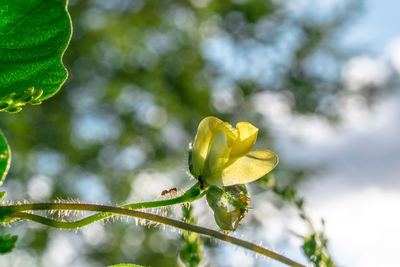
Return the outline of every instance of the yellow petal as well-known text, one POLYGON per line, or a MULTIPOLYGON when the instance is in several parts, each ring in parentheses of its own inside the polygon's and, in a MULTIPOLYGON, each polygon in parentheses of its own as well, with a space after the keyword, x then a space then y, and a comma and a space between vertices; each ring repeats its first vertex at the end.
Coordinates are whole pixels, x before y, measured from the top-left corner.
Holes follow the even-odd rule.
POLYGON ((229 161, 229 157, 231 149, 228 144, 229 137, 226 136, 224 132, 220 132, 214 136, 211 142, 211 146, 209 150, 207 161, 208 166, 204 168, 203 173, 204 177, 211 176, 216 173, 220 173, 225 166, 228 161, 229 161))
POLYGON ((215 128, 216 128, 218 124, 222 123, 222 121, 215 117, 206 117, 200 122, 193 146, 193 167, 196 174, 199 175, 202 173, 209 149, 212 138, 215 132, 215 128))
POLYGON ((228 144, 230 146, 232 146, 239 136, 239 134, 238 130, 233 127, 232 126, 232 125, 227 122, 223 122, 217 125, 219 126, 216 127, 216 131, 218 131, 222 132, 226 135, 228 144))
POLYGON ((270 172, 276 166, 278 162, 278 158, 276 154, 270 151, 266 150, 260 151, 250 151, 247 155, 236 160, 235 162, 223 169, 222 173, 206 178, 206 183, 217 186, 231 186, 237 184, 243 184, 251 182, 256 180, 260 178, 270 172))
POLYGON ((245 155, 250 152, 256 141, 258 132, 258 128, 257 128, 250 123, 246 122, 239 122, 236 126, 238 130, 239 134, 239 137, 233 145, 231 153, 231 158, 240 157, 244 156, 245 155))

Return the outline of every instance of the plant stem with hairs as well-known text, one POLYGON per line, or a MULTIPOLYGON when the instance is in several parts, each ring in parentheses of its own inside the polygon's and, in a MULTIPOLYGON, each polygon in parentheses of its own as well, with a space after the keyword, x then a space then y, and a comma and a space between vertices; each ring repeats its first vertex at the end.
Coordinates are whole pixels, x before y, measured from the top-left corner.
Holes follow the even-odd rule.
MULTIPOLYGON (((52 210, 67 210, 92 211, 106 213, 113 215, 121 215, 130 216, 154 222, 171 226, 179 229, 193 232, 211 237, 248 249, 281 262, 290 266, 299 267, 306 267, 284 256, 265 248, 250 242, 227 235, 217 231, 165 217, 140 211, 104 205, 73 203, 39 203, 37 204, 25 204, 0 206, 0 219, 6 219, 6 218, 22 220, 28 220, 43 224, 52 227, 64 229, 71 229, 70 222, 64 222, 25 212, 23 211, 52 210)), ((77 228, 85 226, 86 224, 80 225, 73 225, 77 228)))
MULTIPOLYGON (((128 204, 121 206, 121 208, 136 210, 139 209, 146 209, 169 206, 179 204, 190 202, 194 201, 204 196, 207 192, 207 190, 200 191, 200 185, 201 184, 197 183, 189 189, 182 195, 175 198, 163 200, 144 202, 128 204)), ((0 218, 5 214, 14 212, 18 212, 32 210, 63 210, 66 204, 75 204, 73 203, 37 203, 35 204, 17 205, 4 207, 0 214, 0 218)), ((63 222, 64 224, 58 228, 69 229, 74 229, 83 227, 97 221, 103 220, 116 215, 112 213, 102 212, 75 221, 67 222, 63 222)), ((66 208, 64 210, 74 210, 72 209, 66 208)))

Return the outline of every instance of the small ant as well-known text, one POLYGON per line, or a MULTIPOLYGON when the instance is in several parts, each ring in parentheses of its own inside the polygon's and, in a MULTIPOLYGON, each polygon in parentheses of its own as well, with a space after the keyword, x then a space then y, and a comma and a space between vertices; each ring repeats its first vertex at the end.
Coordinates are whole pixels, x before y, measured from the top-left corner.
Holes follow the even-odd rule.
POLYGON ((173 187, 175 188, 170 188, 172 189, 162 191, 161 195, 164 196, 168 194, 177 193, 177 188, 173 187))

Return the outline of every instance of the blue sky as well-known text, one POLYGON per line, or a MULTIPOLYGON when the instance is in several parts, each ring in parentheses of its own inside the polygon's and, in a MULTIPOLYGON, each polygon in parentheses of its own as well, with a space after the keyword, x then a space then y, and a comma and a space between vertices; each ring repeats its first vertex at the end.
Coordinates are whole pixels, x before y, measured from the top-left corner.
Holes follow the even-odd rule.
POLYGON ((365 9, 359 18, 346 32, 345 43, 354 46, 362 47, 364 49, 370 49, 372 53, 377 54, 382 53, 384 49, 393 38, 400 36, 400 19, 399 15, 400 9, 400 1, 396 0, 388 0, 384 1, 378 0, 367 0, 365 4, 365 9))

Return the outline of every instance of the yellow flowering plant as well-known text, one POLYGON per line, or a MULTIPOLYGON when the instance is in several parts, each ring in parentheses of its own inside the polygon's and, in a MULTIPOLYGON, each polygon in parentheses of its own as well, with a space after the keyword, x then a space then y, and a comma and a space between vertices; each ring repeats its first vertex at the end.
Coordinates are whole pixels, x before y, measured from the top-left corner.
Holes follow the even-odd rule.
MULTIPOLYGON (((267 256, 290 266, 301 267, 305 266, 271 250, 247 241, 228 235, 229 232, 236 229, 248 210, 250 199, 246 184, 262 177, 274 169, 278 162, 276 154, 268 150, 252 150, 257 138, 258 129, 248 122, 238 122, 235 129, 228 123, 214 117, 207 117, 200 122, 193 146, 189 150, 189 170, 198 179, 197 183, 180 195, 159 200, 126 204, 118 207, 114 206, 85 203, 60 201, 47 203, 0 203, 0 225, 9 225, 21 220, 28 220, 59 229, 77 229, 88 225, 117 215, 130 216, 142 220, 171 226, 183 230, 183 238, 185 245, 180 259, 191 266, 198 266, 202 259, 202 243, 198 234, 204 235, 228 242, 267 256), (215 222, 224 233, 196 225, 192 215, 190 203, 203 197, 206 196, 207 203, 213 211, 215 222), (184 221, 178 220, 139 210, 171 206, 178 204, 183 204, 184 221), (50 213, 72 211, 93 212, 95 213, 79 219, 69 218, 56 218, 34 213, 37 211, 50 211, 50 213)), ((8 252, 14 247, 17 236, 0 236, 0 253, 8 252)), ((309 255, 314 255, 313 244, 314 239, 304 239, 308 242, 303 246, 309 255)), ((163 196, 172 192, 177 192, 175 188, 161 192, 163 196)), ((0 199, 6 194, 0 192, 0 199)))
POLYGON ((230 124, 215 117, 206 117, 200 122, 196 136, 193 145, 189 162, 191 172, 196 179, 207 184, 217 186, 230 186, 240 184, 245 184, 257 180, 272 171, 278 162, 278 158, 276 154, 268 150, 251 150, 255 144, 258 132, 258 129, 249 122, 241 122, 237 123, 235 128, 230 124))
MULTIPOLYGON (((61 200, 35 203, 5 200, 6 192, 0 192, 0 226, 10 226, 21 221, 29 221, 59 229, 76 230, 102 220, 126 216, 135 218, 136 223, 169 226, 180 230, 184 244, 177 263, 187 266, 204 266, 201 235, 233 244, 294 267, 306 267, 286 257, 262 246, 227 234, 237 228, 249 209, 250 198, 245 184, 259 179, 274 169, 278 162, 278 158, 273 152, 266 150, 252 150, 257 138, 258 129, 248 122, 239 122, 235 127, 214 117, 207 117, 200 122, 193 146, 189 149, 189 169, 198 182, 183 192, 175 188, 163 190, 154 201, 149 201, 112 205, 85 203, 78 200, 61 200), (224 233, 197 225, 192 210, 191 203, 204 197, 214 213, 216 223, 224 233), (163 208, 175 205, 182 205, 182 220, 169 217, 163 208), (83 215, 77 217, 75 213, 83 215)), ((27 104, 38 105, 55 94, 66 81, 68 74, 62 60, 65 51, 72 37, 72 29, 71 18, 68 12, 68 0, 0 0, 0 111, 15 113, 21 111, 22 107, 27 104)), ((315 266, 335 266, 327 252, 327 241, 322 232, 315 231, 303 208, 303 199, 299 197, 289 188, 282 189, 275 187, 272 191, 284 199, 292 201, 300 211, 300 217, 309 225, 311 233, 303 238, 303 250, 305 254, 315 266)), ((0 130, 0 187, 9 171, 11 160, 11 152, 4 135, 0 130)), ((3 228, 0 232, 0 254, 9 253, 15 248, 18 236, 4 233, 3 228)), ((133 78, 142 85, 151 80, 164 87, 163 81, 159 79, 158 70, 152 72, 150 68, 143 72, 139 67, 137 74, 145 73, 145 79, 133 78)), ((190 67, 187 74, 165 83, 170 88, 183 82, 182 77, 189 82, 198 75, 190 75, 190 69, 200 71, 198 64, 185 64, 190 67)), ((110 236, 111 240, 106 237, 103 243, 108 246, 114 245, 126 251, 131 251, 130 243, 110 236)), ((154 16, 154 9, 164 10, 161 6, 157 7, 157 1, 148 1, 140 16, 147 25, 145 14, 154 16)), ((78 166, 85 165, 86 160, 95 157, 96 153, 77 155, 78 150, 73 150, 73 156, 81 160, 68 162, 78 166)), ((100 177, 120 180, 123 172, 117 171, 115 178, 106 167, 95 171, 100 177)), ((244 15, 252 13, 254 8, 262 7, 264 1, 258 0, 244 6, 244 15)), ((150 30, 155 29, 159 26, 166 30, 176 30, 165 26, 164 19, 149 24, 150 30)), ((173 259, 169 257, 175 246, 168 253, 165 258, 168 262, 156 261, 162 266, 171 265, 173 259)), ((128 173, 129 180, 120 184, 132 183, 136 185, 141 179, 133 180, 134 173, 128 173)), ((143 162, 143 171, 151 173, 151 169, 155 164, 143 162)), ((120 137, 113 146, 124 140, 131 133, 121 132, 120 137)), ((46 162, 35 169, 34 173, 40 173, 50 163, 46 162)), ((186 94, 179 88, 177 96, 183 96, 181 103, 186 102, 186 94)), ((136 88, 124 88, 121 93, 136 93, 136 88)), ((132 197, 138 192, 138 188, 127 188, 132 197)), ((104 83, 104 87, 114 89, 113 83, 104 83)), ((157 90, 151 94, 157 97, 164 95, 157 90)), ((97 202, 104 202, 105 198, 100 193, 97 202)), ((114 266, 140 266, 133 264, 119 264, 114 266)), ((26 242, 20 247, 28 247, 27 240, 23 239, 19 242, 26 242)), ((177 8, 173 7, 166 10, 168 15, 177 8)), ((142 186, 147 192, 156 188, 142 186)), ((135 116, 140 119, 142 112, 135 112, 135 116)), ((151 249, 152 245, 145 244, 141 247, 151 249)), ((9 263, 15 265, 15 260, 10 257, 9 263)), ((164 58, 169 61, 170 56, 175 57, 175 52, 174 53, 164 58)), ((60 133, 65 133, 64 127, 59 127, 60 133)), ((193 49, 200 46, 188 43, 193 49)), ((13 123, 20 130, 24 123, 20 125, 13 123)), ((269 14, 269 5, 263 8, 269 14)), ((146 262, 152 262, 152 259, 142 258, 146 262)), ((55 188, 59 188, 62 184, 54 184, 55 188)), ((36 197, 36 185, 32 191, 36 197)), ((110 191, 111 196, 119 193, 110 191)), ((257 18, 250 23, 255 25, 257 18)), ((156 145, 161 152, 163 147, 156 145)), ((142 49, 133 49, 139 53, 142 49)), ((197 96, 204 96, 203 91, 197 96)), ((130 83, 132 78, 127 76, 130 83)), ((198 100, 201 105, 206 104, 198 100)))
MULTIPOLYGON (((115 216, 130 216, 141 220, 168 225, 183 230, 182 237, 185 243, 180 259, 191 266, 198 266, 202 259, 202 244, 199 234, 225 241, 264 255, 290 266, 301 267, 305 266, 271 250, 247 241, 228 235, 230 231, 236 230, 249 208, 250 199, 246 184, 262 177, 274 169, 278 162, 276 154, 268 150, 252 150, 257 138, 258 128, 247 122, 238 122, 235 128, 230 124, 215 117, 207 117, 200 122, 193 146, 189 150, 189 169, 193 176, 198 179, 197 183, 180 195, 159 200, 127 204, 120 206, 113 206, 97 204, 61 201, 45 203, 0 203, 0 225, 9 225, 22 220, 28 220, 59 229, 78 229, 98 221, 115 216), (213 211, 215 221, 222 232, 195 225, 190 203, 203 197, 206 196, 207 203, 213 211), (139 210, 171 206, 178 204, 183 204, 184 221, 174 219, 139 210), (95 213, 79 219, 50 217, 39 214, 35 214, 36 211, 63 212, 75 211, 90 212, 95 213)), ((322 249, 326 249, 326 239, 321 235, 314 234, 312 238, 305 238, 304 250, 309 257, 314 256, 317 250, 316 242, 323 241, 322 249)), ((10 252, 14 247, 18 236, 0 235, 0 254, 10 252)), ((295 200, 302 212, 302 219, 309 221, 302 209, 302 201, 295 200)), ((325 261, 330 260, 328 253, 324 251, 317 255, 323 255, 325 261)), ((161 193, 163 195, 178 191, 176 187, 161 193)), ((0 192, 0 199, 4 196, 5 192, 0 192)))

